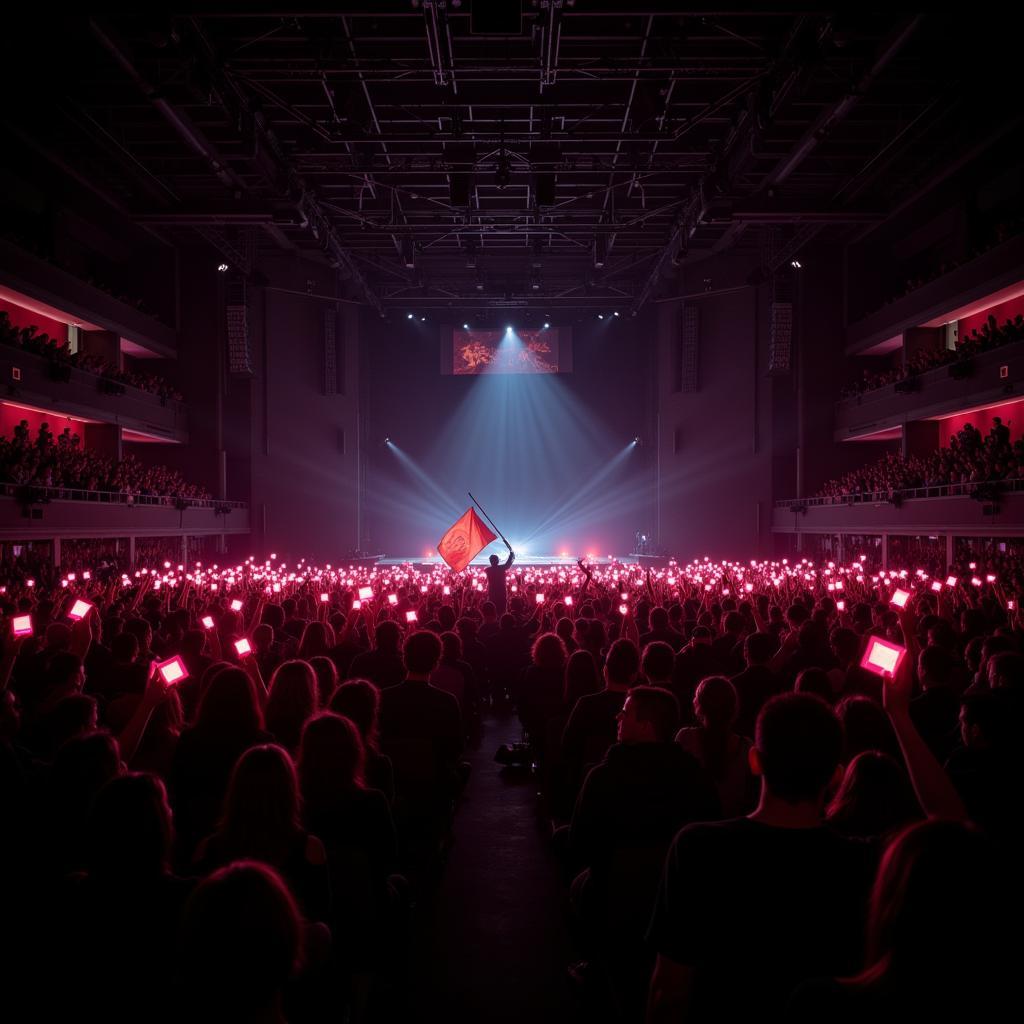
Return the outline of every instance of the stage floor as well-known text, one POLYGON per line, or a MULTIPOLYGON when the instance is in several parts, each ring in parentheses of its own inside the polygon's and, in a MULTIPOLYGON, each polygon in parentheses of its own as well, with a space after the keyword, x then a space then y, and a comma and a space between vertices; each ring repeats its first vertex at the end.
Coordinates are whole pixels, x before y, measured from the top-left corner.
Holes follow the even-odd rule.
MULTIPOLYGON (((514 565, 521 566, 568 566, 575 565, 578 556, 544 555, 517 555, 514 565)), ((410 563, 426 569, 432 569, 445 564, 439 557, 426 558, 422 556, 390 557, 383 557, 376 563, 385 567, 410 563)), ((619 556, 603 556, 585 559, 588 565, 606 565, 612 562, 627 563, 635 563, 640 559, 635 555, 623 555, 619 556)), ((478 556, 471 564, 475 566, 484 566, 488 564, 489 556, 478 556)), ((499 555, 503 562, 505 558, 499 555)))

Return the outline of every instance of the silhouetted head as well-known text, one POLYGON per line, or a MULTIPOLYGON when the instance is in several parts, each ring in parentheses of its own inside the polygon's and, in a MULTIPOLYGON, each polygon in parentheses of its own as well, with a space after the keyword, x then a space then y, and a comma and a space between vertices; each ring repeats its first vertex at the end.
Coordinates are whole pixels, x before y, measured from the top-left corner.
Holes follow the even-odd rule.
POLYGON ((296 750, 303 724, 318 710, 318 693, 316 676, 308 661, 295 659, 283 663, 276 668, 271 679, 265 710, 266 725, 280 743, 290 751, 296 750))
POLYGON ((220 829, 228 854, 233 857, 254 857, 271 865, 285 860, 301 827, 300 821, 298 780, 292 759, 285 749, 275 744, 266 744, 249 748, 237 761, 232 772, 225 797, 220 829))
POLYGON ((646 686, 637 686, 630 691, 621 710, 617 715, 617 740, 622 743, 670 743, 679 726, 680 711, 677 699, 670 691, 656 687, 646 686))
POLYGON ((715 733, 728 733, 735 721, 738 711, 738 698, 735 688, 730 680, 723 676, 708 676, 701 681, 694 694, 693 703, 694 712, 698 722, 706 729, 715 733))
POLYGON ((896 759, 886 753, 875 750, 866 750, 859 753, 847 764, 842 781, 828 808, 827 818, 831 827, 845 834, 866 838, 886 835, 923 816, 905 769, 896 759))
POLYGON ((755 773, 762 776, 769 791, 775 796, 791 803, 820 800, 839 769, 843 750, 843 732, 839 719, 829 705, 819 697, 805 693, 787 693, 770 698, 758 715, 755 731, 755 746, 750 764, 755 773))
POLYGON ((335 693, 330 703, 330 710, 353 721, 359 729, 364 741, 375 742, 376 738, 380 698, 380 692, 377 686, 369 680, 361 679, 350 679, 341 684, 335 693))
POLYGON ((272 869, 253 861, 238 861, 216 872, 197 886, 185 907, 181 931, 181 975, 190 1018, 204 1021, 269 1019, 267 1014, 277 1005, 286 982, 301 967, 303 934, 301 917, 285 883, 272 869))
POLYGON ((352 790, 364 788, 365 748, 358 725, 347 717, 328 711, 315 716, 307 722, 304 728, 298 756, 298 770, 302 795, 307 806, 319 807, 330 804, 352 790))
POLYGON ((99 791, 93 804, 87 828, 87 861, 91 875, 118 883, 163 873, 168 869, 172 837, 172 816, 163 782, 156 776, 144 773, 130 773, 112 779, 99 791))
POLYGON ((963 1000, 965 1005, 991 1005, 990 986, 998 987, 1012 970, 1008 965, 1007 944, 1001 938, 1013 924, 1013 900, 1007 900, 1009 875, 1005 863, 993 841, 973 827, 953 821, 931 820, 910 825, 890 844, 879 866, 872 897, 867 928, 867 963, 884 967, 887 975, 944 1002, 963 1000))
POLYGON ((489 558, 489 561, 492 566, 497 566, 499 563, 499 559, 496 554, 492 554, 489 558))
POLYGON ((421 630, 410 635, 405 641, 403 651, 403 658, 406 671, 411 674, 428 676, 436 667, 441 658, 442 652, 441 640, 433 633, 421 630))

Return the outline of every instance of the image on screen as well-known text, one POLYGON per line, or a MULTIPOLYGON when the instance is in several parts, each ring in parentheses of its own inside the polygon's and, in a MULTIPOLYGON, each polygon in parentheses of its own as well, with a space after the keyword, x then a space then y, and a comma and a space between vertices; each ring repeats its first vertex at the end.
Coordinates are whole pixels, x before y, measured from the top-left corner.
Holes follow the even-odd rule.
POLYGON ((444 371, 457 375, 474 375, 486 373, 504 373, 525 374, 566 372, 568 351, 567 338, 560 346, 560 331, 556 328, 524 328, 512 331, 497 328, 493 329, 452 329, 450 369, 443 367, 444 371))

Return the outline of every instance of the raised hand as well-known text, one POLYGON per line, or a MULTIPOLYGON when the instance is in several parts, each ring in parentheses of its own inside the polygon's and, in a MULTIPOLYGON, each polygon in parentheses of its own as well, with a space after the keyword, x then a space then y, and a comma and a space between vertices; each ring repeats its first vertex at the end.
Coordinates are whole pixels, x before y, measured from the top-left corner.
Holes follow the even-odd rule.
POLYGON ((904 656, 895 674, 883 673, 883 706, 890 716, 908 715, 913 686, 912 681, 911 660, 909 656, 904 656))

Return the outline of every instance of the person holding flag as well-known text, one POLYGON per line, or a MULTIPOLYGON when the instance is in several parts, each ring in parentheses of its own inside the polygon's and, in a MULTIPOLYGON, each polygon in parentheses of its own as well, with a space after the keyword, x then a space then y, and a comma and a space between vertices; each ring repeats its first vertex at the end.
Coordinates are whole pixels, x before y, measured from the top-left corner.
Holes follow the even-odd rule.
MULTIPOLYGON (((499 616, 507 610, 506 573, 514 561, 515 555, 504 535, 494 527, 494 532, 483 522, 474 509, 470 507, 445 534, 437 545, 438 554, 454 571, 459 572, 466 568, 477 554, 499 536, 509 549, 509 555, 503 566, 499 564, 498 555, 490 555, 490 565, 486 570, 489 587, 489 599, 494 605, 499 616)), ((469 497, 479 509, 492 528, 493 523, 470 492, 469 497)))
POLYGON ((515 558, 515 552, 509 547, 508 557, 503 565, 499 564, 499 556, 493 553, 489 559, 490 564, 485 571, 488 581, 488 599, 494 604, 496 612, 499 617, 507 611, 507 596, 506 575, 515 558))

